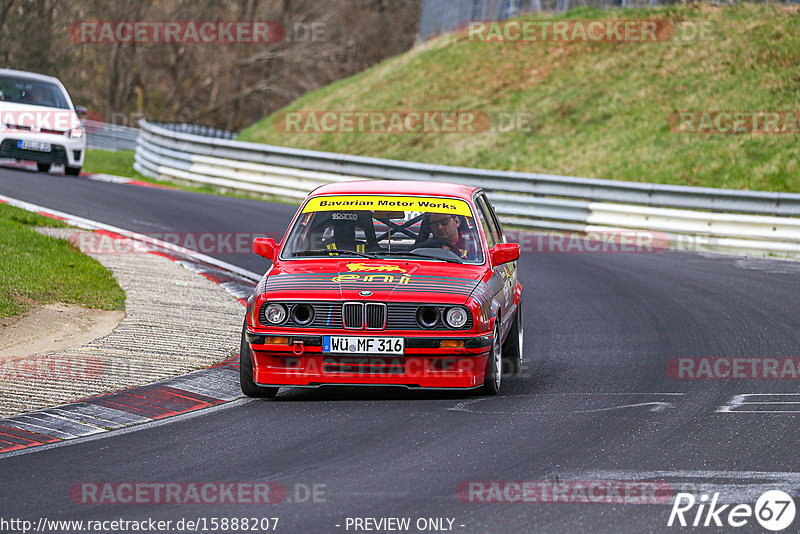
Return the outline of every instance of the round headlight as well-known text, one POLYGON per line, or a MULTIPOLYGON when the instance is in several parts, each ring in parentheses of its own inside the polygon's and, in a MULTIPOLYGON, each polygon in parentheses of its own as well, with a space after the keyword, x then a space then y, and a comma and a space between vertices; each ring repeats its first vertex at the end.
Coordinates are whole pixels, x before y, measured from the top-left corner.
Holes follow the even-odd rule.
POLYGON ((461 307, 455 307, 449 309, 446 314, 445 319, 447 324, 452 328, 461 328, 466 324, 468 319, 467 310, 461 307))
POLYGON ((284 322, 287 316, 287 311, 285 306, 281 304, 276 303, 272 303, 267 306, 265 312, 265 316, 268 322, 272 324, 279 324, 284 322))

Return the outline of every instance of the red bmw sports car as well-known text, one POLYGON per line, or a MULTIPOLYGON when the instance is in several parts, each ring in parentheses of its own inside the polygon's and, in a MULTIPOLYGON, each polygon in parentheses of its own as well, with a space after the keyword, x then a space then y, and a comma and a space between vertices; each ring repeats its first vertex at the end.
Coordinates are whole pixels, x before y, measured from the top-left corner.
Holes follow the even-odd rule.
POLYGON ((517 275, 518 244, 506 242, 503 230, 485 193, 476 187, 444 183, 370 180, 330 184, 317 188, 302 203, 280 245, 270 238, 255 238, 252 250, 273 262, 248 301, 241 346, 240 384, 244 394, 254 397, 273 397, 280 387, 317 387, 325 385, 393 385, 411 388, 475 389, 486 394, 497 394, 504 372, 518 372, 522 361, 523 331, 521 288, 517 275))

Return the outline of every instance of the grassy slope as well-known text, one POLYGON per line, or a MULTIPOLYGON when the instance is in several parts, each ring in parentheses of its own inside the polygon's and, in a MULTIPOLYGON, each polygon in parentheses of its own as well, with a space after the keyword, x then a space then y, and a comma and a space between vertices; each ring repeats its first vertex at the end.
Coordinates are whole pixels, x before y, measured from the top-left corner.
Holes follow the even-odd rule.
POLYGON ((674 110, 800 110, 800 17, 794 9, 760 5, 743 5, 729 8, 686 6, 654 9, 601 11, 582 8, 554 18, 588 19, 593 18, 668 18, 674 21, 711 21, 713 39, 707 42, 611 43, 537 43, 529 42, 501 43, 471 42, 453 35, 444 36, 362 73, 308 94, 283 110, 453 110, 526 111, 536 116, 534 132, 463 134, 283 134, 273 130, 270 116, 244 131, 238 139, 281 145, 389 158, 507 170, 532 171, 611 179, 759 190, 800 191, 796 135, 706 135, 670 133, 666 118, 674 110))
POLYGON ((0 317, 7 317, 19 314, 35 303, 59 302, 80 304, 89 307, 105 309, 124 309, 125 294, 111 274, 96 260, 79 252, 75 247, 64 240, 47 237, 36 232, 32 226, 64 226, 57 221, 0 203, 0 248, 3 252, 0 256, 0 317))
POLYGON ((98 149, 89 149, 86 153, 83 170, 91 174, 100 173, 137 179, 145 179, 140 174, 133 169, 134 157, 134 150, 128 150, 110 151, 98 149))

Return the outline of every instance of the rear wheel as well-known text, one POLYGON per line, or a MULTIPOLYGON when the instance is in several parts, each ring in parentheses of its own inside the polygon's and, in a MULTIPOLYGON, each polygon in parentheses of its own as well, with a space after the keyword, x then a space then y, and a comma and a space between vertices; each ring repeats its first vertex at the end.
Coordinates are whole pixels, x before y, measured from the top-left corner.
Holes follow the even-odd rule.
POLYGON ((66 166, 65 169, 65 174, 67 175, 74 176, 78 176, 81 170, 81 167, 72 167, 66 166))
POLYGON ((500 341, 498 325, 496 323, 494 331, 493 342, 486 364, 484 383, 480 391, 482 395, 496 395, 499 391, 501 383, 502 373, 502 347, 500 341))
POLYGON ((50 163, 43 163, 37 162, 37 168, 39 172, 44 172, 46 173, 50 171, 51 165, 50 163))
POLYGON ((503 346, 503 356, 505 369, 511 374, 516 374, 520 372, 523 358, 523 333, 524 325, 522 313, 522 302, 520 299, 511 329, 503 346))
POLYGON ((240 351, 240 386, 243 393, 247 396, 261 398, 271 398, 276 396, 279 388, 275 387, 265 387, 257 385, 253 379, 253 370, 252 353, 246 338, 246 322, 243 327, 240 351))

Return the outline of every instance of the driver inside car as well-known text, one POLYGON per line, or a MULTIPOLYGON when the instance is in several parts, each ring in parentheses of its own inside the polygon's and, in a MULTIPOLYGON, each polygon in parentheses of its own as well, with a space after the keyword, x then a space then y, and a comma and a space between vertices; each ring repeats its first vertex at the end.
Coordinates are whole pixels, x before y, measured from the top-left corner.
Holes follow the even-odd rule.
POLYGON ((432 235, 432 238, 416 245, 412 248, 442 248, 450 250, 457 254, 463 259, 471 259, 475 256, 474 251, 465 239, 464 235, 465 229, 462 228, 462 218, 454 215, 439 213, 431 213, 427 215, 428 221, 432 235))

